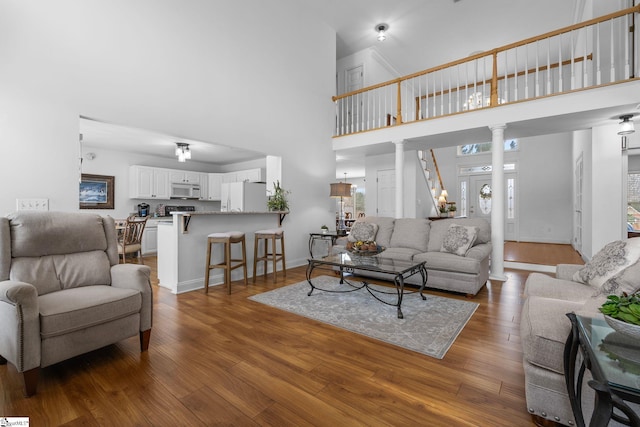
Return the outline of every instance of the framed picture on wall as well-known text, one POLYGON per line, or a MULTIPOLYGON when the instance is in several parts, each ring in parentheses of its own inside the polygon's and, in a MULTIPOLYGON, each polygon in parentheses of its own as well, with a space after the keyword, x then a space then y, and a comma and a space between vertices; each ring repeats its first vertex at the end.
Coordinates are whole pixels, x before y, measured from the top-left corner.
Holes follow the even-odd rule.
POLYGON ((79 189, 79 209, 114 209, 114 176, 97 175, 89 174, 82 174, 79 189))

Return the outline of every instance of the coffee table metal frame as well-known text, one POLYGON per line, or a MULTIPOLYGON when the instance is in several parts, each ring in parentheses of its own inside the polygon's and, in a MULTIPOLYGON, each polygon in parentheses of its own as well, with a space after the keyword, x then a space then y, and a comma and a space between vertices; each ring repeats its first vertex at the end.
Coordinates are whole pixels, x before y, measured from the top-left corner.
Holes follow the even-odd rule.
MULTIPOLYGON (((566 313, 571 322, 571 331, 565 344, 564 359, 565 381, 577 427, 587 426, 582 413, 582 387, 585 372, 588 368, 594 378, 586 383, 595 391, 594 409, 589 427, 603 427, 609 425, 609 420, 614 419, 623 424, 636 427, 640 427, 640 416, 627 405, 625 401, 640 403, 640 390, 637 385, 637 375, 614 363, 603 364, 600 360, 608 360, 606 353, 600 346, 602 339, 595 340, 592 334, 593 329, 598 328, 602 331, 615 332, 603 319, 583 317, 572 313, 566 313), (578 370, 578 352, 582 353, 582 359, 578 370), (615 377, 616 381, 609 380, 608 377, 615 377), (618 409, 621 413, 614 413, 614 408, 618 409)), ((640 345, 631 349, 640 353, 640 345)), ((640 368, 640 363, 634 362, 634 369, 640 368)))
POLYGON ((423 291, 426 285, 428 276, 424 261, 418 262, 399 261, 371 256, 357 256, 347 253, 339 253, 320 258, 309 258, 306 273, 306 277, 311 289, 308 296, 316 289, 326 292, 333 292, 340 293, 357 291, 364 288, 376 299, 385 304, 397 307, 397 318, 404 319, 401 307, 404 291, 404 280, 416 274, 420 274, 423 278, 419 291, 421 298, 426 301, 423 291), (368 282, 363 280, 358 284, 347 281, 344 276, 345 273, 355 273, 359 271, 368 271, 385 274, 392 275, 395 288, 395 292, 389 292, 374 288, 368 282), (340 284, 345 283, 351 287, 346 290, 329 290, 318 287, 312 283, 312 273, 315 268, 322 266, 331 268, 338 267, 340 274, 340 284), (379 294, 397 295, 397 299, 394 303, 383 300, 379 294))

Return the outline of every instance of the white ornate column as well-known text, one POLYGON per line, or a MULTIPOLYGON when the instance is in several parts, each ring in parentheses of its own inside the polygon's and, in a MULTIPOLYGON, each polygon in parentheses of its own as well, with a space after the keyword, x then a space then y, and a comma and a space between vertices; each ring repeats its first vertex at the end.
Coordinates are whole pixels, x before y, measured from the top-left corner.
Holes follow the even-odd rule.
POLYGON ((506 128, 506 124, 496 124, 489 127, 492 132, 492 182, 491 223, 492 235, 491 234, 492 245, 490 279, 500 281, 508 280, 504 273, 504 225, 505 199, 504 176, 504 131, 506 128))
POLYGON ((395 145, 395 218, 402 218, 404 215, 404 175, 403 171, 404 167, 404 150, 405 140, 398 141, 392 141, 395 145))

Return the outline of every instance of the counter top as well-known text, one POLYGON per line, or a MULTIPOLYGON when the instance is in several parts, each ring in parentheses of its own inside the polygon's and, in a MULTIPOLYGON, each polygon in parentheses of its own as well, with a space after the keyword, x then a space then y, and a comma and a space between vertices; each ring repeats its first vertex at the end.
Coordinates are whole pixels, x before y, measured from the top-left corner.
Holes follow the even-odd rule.
POLYGON ((285 217, 290 211, 245 211, 247 212, 239 211, 230 212, 214 211, 194 211, 192 212, 182 211, 171 212, 171 215, 178 218, 178 221, 182 220, 182 226, 183 234, 187 232, 190 220, 193 216, 200 216, 211 215, 215 216, 259 215, 278 215, 278 226, 280 227, 285 217))
POLYGON ((218 211, 196 211, 192 212, 180 211, 175 211, 170 214, 173 215, 189 215, 193 216, 200 215, 231 215, 254 214, 285 214, 285 215, 289 213, 289 211, 237 211, 226 212, 218 211))

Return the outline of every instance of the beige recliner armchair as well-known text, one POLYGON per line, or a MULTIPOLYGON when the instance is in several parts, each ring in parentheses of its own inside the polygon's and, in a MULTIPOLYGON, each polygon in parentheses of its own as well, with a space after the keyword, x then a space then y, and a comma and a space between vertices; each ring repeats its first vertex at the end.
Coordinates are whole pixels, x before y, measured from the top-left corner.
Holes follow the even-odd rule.
POLYGON ((142 265, 119 264, 114 219, 93 214, 75 213, 22 211, 0 218, 0 325, 0 363, 11 362, 23 376, 25 397, 36 393, 39 369, 139 334, 141 351, 148 350, 152 321, 152 291, 150 283, 150 268, 142 265))

